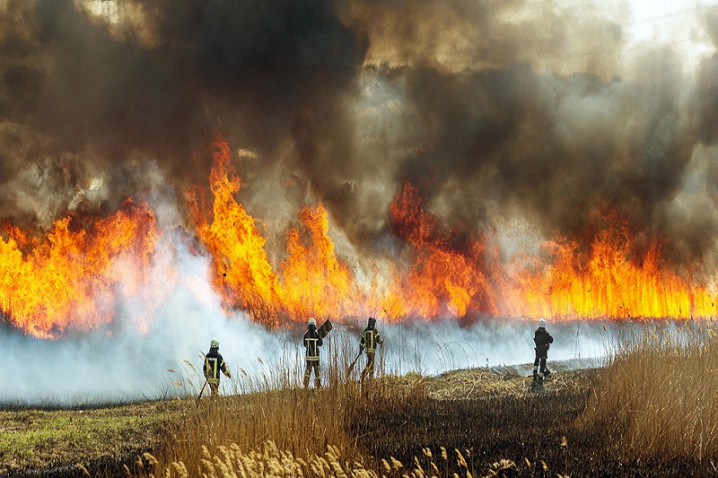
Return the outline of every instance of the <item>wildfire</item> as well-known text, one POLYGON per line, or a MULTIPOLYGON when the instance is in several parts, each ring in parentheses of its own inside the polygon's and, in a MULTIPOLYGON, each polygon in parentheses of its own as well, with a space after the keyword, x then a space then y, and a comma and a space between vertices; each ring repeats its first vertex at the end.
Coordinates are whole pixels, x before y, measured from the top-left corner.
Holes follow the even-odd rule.
POLYGON ((211 280, 223 298, 227 307, 235 307, 250 311, 255 319, 268 325, 276 325, 278 319, 274 307, 281 304, 280 299, 278 279, 269 262, 264 247, 266 241, 259 232, 254 218, 249 215, 243 206, 235 201, 234 196, 240 191, 241 179, 232 172, 231 163, 231 153, 226 142, 217 139, 213 144, 214 165, 210 177, 210 188, 214 198, 212 205, 208 207, 199 189, 192 191, 189 196, 189 202, 192 210, 198 236, 215 260, 211 280))
POLYGON ((49 338, 59 336, 67 329, 90 330, 114 319, 114 306, 119 300, 139 295, 146 277, 143 272, 148 270, 157 237, 155 218, 147 206, 128 199, 114 216, 93 220, 88 227, 76 227, 70 216, 57 221, 44 239, 30 236, 8 223, 2 231, 8 238, 0 241, 0 306, 12 325, 36 336, 49 338))
MULTIPOLYGON (((310 316, 338 320, 377 314, 391 321, 409 318, 547 317, 552 319, 707 318, 716 315, 715 293, 708 285, 685 279, 692 275, 672 269, 663 258, 663 242, 643 238, 639 249, 627 224, 610 215, 587 243, 574 238, 555 238, 543 244, 540 256, 519 255, 511 264, 502 263, 494 236, 441 223, 438 217, 425 210, 418 190, 406 182, 389 206, 391 232, 403 245, 400 255, 378 258, 369 272, 337 254, 329 214, 321 204, 298 211, 299 228, 288 230, 280 263, 271 263, 261 225, 236 199, 242 185, 228 143, 219 137, 211 146, 214 163, 209 179, 209 199, 198 186, 187 193, 198 246, 190 249, 192 254, 208 254, 212 258, 211 283, 227 310, 242 309, 265 326, 276 327, 287 321, 303 321, 310 316)), ((44 238, 26 232, 8 222, 0 227, 0 306, 5 322, 37 337, 54 338, 72 331, 86 331, 114 322, 118 304, 139 297, 147 309, 139 329, 149 327, 152 310, 161 302, 162 290, 151 270, 164 256, 158 245, 162 236, 150 206, 128 199, 114 215, 103 218, 66 217, 55 222, 44 238)), ((172 260, 164 258, 164 265, 171 268, 172 260)))
POLYGON ((452 237, 451 231, 443 228, 435 216, 423 210, 421 199, 413 185, 406 183, 391 205, 393 233, 407 242, 410 267, 407 271, 396 271, 387 309, 392 311, 393 317, 464 317, 469 312, 495 316, 500 312, 496 302, 495 285, 500 278, 501 272, 495 249, 489 247, 486 239, 470 234, 465 238, 452 237))
POLYGON ((540 316, 571 319, 578 318, 672 318, 681 319, 713 317, 716 313, 715 296, 707 286, 692 284, 669 268, 663 259, 661 242, 656 238, 642 255, 633 243, 627 227, 619 227, 617 219, 613 218, 608 227, 598 232, 587 253, 580 253, 578 242, 559 239, 542 244, 546 254, 546 259, 528 258, 533 267, 515 274, 510 289, 511 315, 540 316))
POLYGON ((289 254, 282 266, 282 302, 287 305, 291 315, 298 318, 315 315, 321 317, 345 317, 363 314, 367 296, 357 285, 356 281, 347 264, 339 260, 335 253, 334 244, 328 234, 329 230, 327 212, 320 204, 316 209, 305 208, 300 211, 299 216, 304 226, 309 232, 308 246, 302 242, 300 232, 296 230, 289 231, 288 248, 289 254))
POLYGON ((281 266, 281 275, 275 271, 264 248, 266 241, 260 234, 256 222, 233 197, 239 192, 241 181, 231 168, 231 153, 225 141, 218 139, 213 144, 214 167, 210 176, 210 188, 214 197, 211 208, 198 190, 194 190, 189 197, 198 236, 214 258, 213 282, 222 296, 226 307, 237 307, 248 311, 255 320, 269 326, 276 326, 283 320, 305 320, 308 316, 345 317, 363 311, 362 297, 348 266, 336 257, 333 243, 328 234, 328 219, 326 209, 320 205, 315 209, 305 207, 298 215, 308 234, 308 244, 303 243, 301 231, 289 230, 287 244, 288 257, 281 266))

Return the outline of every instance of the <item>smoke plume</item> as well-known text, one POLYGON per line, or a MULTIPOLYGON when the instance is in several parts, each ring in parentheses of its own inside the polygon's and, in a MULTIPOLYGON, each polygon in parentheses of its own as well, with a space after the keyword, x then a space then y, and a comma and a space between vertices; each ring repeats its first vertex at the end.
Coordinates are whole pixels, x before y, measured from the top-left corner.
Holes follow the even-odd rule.
MULTIPOLYGON (((696 149, 711 157, 715 126, 713 54, 701 58, 694 76, 673 44, 658 43, 630 49, 628 30, 640 22, 625 3, 590 5, 565 2, 540 8, 528 2, 465 1, 433 2, 353 1, 187 2, 134 0, 130 2, 65 0, 51 2, 6 0, 0 14, 4 33, 0 39, 0 136, 3 189, 0 214, 44 227, 71 207, 110 210, 126 197, 142 192, 142 163, 153 157, 178 191, 206 180, 210 165, 204 150, 211 135, 222 131, 235 147, 254 151, 259 159, 245 166, 246 176, 257 180, 242 194, 263 213, 264 189, 280 191, 284 204, 273 205, 274 215, 319 200, 331 210, 333 220, 362 248, 387 233, 387 204, 404 181, 411 181, 444 219, 476 228, 501 228, 501 217, 513 212, 538 227, 541 234, 577 234, 591 229, 597 209, 610 209, 629 221, 636 232, 659 233, 671 239, 677 260, 699 261, 712 252, 712 234, 698 234, 707 225, 700 215, 675 213, 671 207, 695 164, 696 149), (289 178, 297 179, 295 191, 282 191, 289 178), (87 194, 100 177, 103 191, 87 194)), ((714 43, 716 11, 706 8, 689 12, 704 23, 693 36, 714 43)))
MULTIPOLYGON (((241 201, 265 229, 269 247, 296 222, 296 210, 321 203, 328 209, 339 252, 349 250, 370 262, 373 255, 400 256, 402 247, 391 220, 390 204, 408 182, 422 198, 422 207, 452 228, 457 242, 478 231, 495 233, 505 262, 551 237, 568 237, 585 247, 607 220, 617 218, 629 225, 631 237, 662 237, 671 267, 712 277, 718 262, 715 233, 718 229, 716 146, 718 126, 718 8, 702 5, 642 18, 629 2, 532 2, 521 0, 241 0, 0 0, 0 220, 42 235, 61 217, 109 216, 129 197, 152 204, 170 256, 181 263, 186 242, 169 233, 177 228, 193 232, 185 197, 189 188, 206 186, 213 160, 207 145, 219 133, 241 154, 241 201)), ((24 367, 23 379, 13 379, 3 399, 20 400, 62 387, 43 375, 87 377, 82 387, 61 392, 63 397, 123 392, 104 370, 127 378, 129 394, 148 390, 179 362, 193 356, 210 336, 222 333, 236 349, 254 344, 264 352, 280 350, 282 339, 246 321, 241 311, 226 312, 206 280, 188 289, 181 280, 162 292, 159 312, 140 338, 114 323, 111 338, 102 329, 57 345, 2 330, 0 340, 12 359, 3 365, 3 378, 24 367), (111 359, 95 359, 107 347, 116 355, 137 357, 118 370, 111 359), (26 368, 24 350, 41 359, 26 368)), ((190 254, 179 277, 205 277, 212 273, 203 254, 190 254)), ((116 322, 137 322, 132 304, 119 305, 116 322)), ((171 274, 155 263, 154 277, 171 274)), ((281 261, 282 251, 268 250, 268 256, 281 261)))

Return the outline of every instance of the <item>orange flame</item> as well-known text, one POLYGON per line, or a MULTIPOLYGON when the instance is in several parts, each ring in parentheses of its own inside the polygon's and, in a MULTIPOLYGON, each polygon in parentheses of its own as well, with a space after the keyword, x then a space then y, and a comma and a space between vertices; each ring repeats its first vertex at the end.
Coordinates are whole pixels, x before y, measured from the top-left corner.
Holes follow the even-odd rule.
POLYGON ((422 210, 422 202, 413 186, 407 182, 391 205, 393 232, 410 245, 409 261, 412 265, 408 272, 397 272, 387 308, 397 317, 464 317, 471 311, 488 315, 499 314, 492 282, 497 280, 500 274, 496 251, 489 248, 485 239, 474 237, 473 233, 464 239, 453 237, 451 232, 441 227, 437 217, 422 210))
POLYGON ((581 318, 674 318, 681 319, 714 317, 716 313, 715 296, 706 285, 690 283, 669 267, 662 257, 661 242, 657 239, 651 240, 645 253, 641 254, 631 240, 627 225, 620 226, 613 216, 607 227, 597 233, 587 254, 580 255, 578 242, 557 239, 543 244, 548 257, 544 261, 532 257, 533 268, 523 270, 513 277, 510 314, 570 319, 581 318))
POLYGON ((274 270, 264 249, 266 241, 259 232, 255 219, 233 198, 240 190, 240 180, 231 168, 231 153, 225 141, 220 138, 213 143, 214 164, 210 177, 210 188, 214 198, 211 207, 211 221, 208 217, 210 208, 197 189, 192 191, 189 198, 198 235, 214 259, 213 283, 222 296, 226 307, 247 310, 255 320, 273 328, 284 320, 304 320, 309 316, 340 317, 353 314, 362 302, 348 266, 336 258, 333 241, 329 238, 327 211, 320 205, 314 210, 305 207, 298 215, 309 234, 308 246, 302 242, 301 233, 294 229, 289 231, 287 247, 288 255, 281 268, 281 278, 274 270))
POLYGON ((269 262, 264 247, 266 241, 259 232, 254 219, 246 211, 243 206, 235 201, 234 196, 240 189, 240 178, 233 173, 231 166, 231 153, 226 142, 218 138, 213 144, 214 165, 210 177, 210 188, 214 196, 210 218, 208 212, 208 208, 198 189, 192 191, 189 197, 198 236, 215 259, 214 264, 215 270, 212 279, 214 286, 221 294, 227 307, 234 307, 249 311, 256 320, 268 326, 275 326, 278 322, 278 315, 275 308, 280 302, 278 279, 269 262))
POLYGON ((362 311, 366 296, 357 286, 354 278, 348 266, 337 259, 333 242, 328 235, 329 227, 326 209, 320 204, 316 209, 304 208, 299 213, 301 221, 310 233, 309 245, 305 245, 301 240, 300 233, 295 230, 290 230, 288 242, 289 257, 284 261, 282 269, 282 299, 293 317, 304 318, 309 316, 328 317, 344 317, 356 315, 362 311))
MULTIPOLYGON (((604 225, 587 241, 558 237, 543 244, 541 256, 521 255, 508 265, 501 262, 495 236, 442 224, 438 217, 426 211, 417 189, 405 183, 390 205, 391 231, 402 244, 401 253, 377 259, 368 272, 338 254, 331 233, 331 217, 321 204, 299 210, 300 228, 288 230, 284 259, 276 266, 270 261, 261 225, 236 199, 242 184, 232 165, 232 154, 225 140, 219 138, 211 144, 214 163, 209 180, 210 202, 198 187, 189 191, 187 197, 200 246, 188 248, 193 255, 207 251, 212 259, 211 284, 222 299, 225 308, 246 310, 255 321, 272 328, 286 321, 303 321, 310 317, 336 319, 371 316, 383 310, 382 318, 393 320, 412 318, 545 317, 554 319, 705 318, 716 316, 716 291, 687 271, 674 270, 663 258, 663 241, 641 237, 639 248, 627 224, 609 214, 602 218, 604 225)), ((57 221, 44 239, 8 223, 0 225, 0 307, 4 322, 38 337, 56 338, 71 331, 91 330, 114 321, 117 304, 127 298, 139 298, 148 310, 137 325, 146 331, 153 308, 159 306, 167 281, 176 280, 178 272, 172 270, 172 260, 157 245, 160 238, 153 212, 148 205, 127 200, 115 214, 106 218, 67 217, 57 221), (161 282, 150 273, 159 263, 170 269, 161 282)))
POLYGON ((662 261, 660 242, 655 239, 642 255, 631 242, 628 228, 609 217, 608 225, 596 234, 587 253, 579 253, 578 241, 558 239, 544 243, 544 257, 523 256, 507 266, 501 263, 497 246, 491 244, 491 237, 474 232, 448 228, 424 209, 417 190, 409 183, 404 185, 390 206, 392 231, 405 245, 403 254, 381 270, 389 277, 375 277, 370 284, 362 284, 347 263, 337 257, 330 235, 327 211, 323 206, 302 209, 298 215, 306 231, 289 230, 287 245, 287 257, 276 274, 264 249, 266 240, 260 234, 255 221, 233 197, 239 190, 240 180, 230 168, 231 154, 224 140, 219 139, 213 144, 215 163, 210 179, 214 200, 211 210, 212 222, 208 222, 209 207, 200 207, 197 192, 191 198, 199 236, 215 259, 216 275, 215 284, 229 306, 248 310, 256 320, 273 327, 283 320, 303 320, 312 315, 338 318, 363 316, 382 309, 388 319, 493 316, 550 317, 556 319, 654 317, 712 317, 715 313, 715 295, 704 285, 689 283, 662 261))
POLYGON ((118 296, 129 297, 140 294, 145 277, 143 271, 148 270, 157 237, 154 217, 145 204, 136 204, 130 199, 125 202, 120 210, 111 217, 95 220, 88 229, 75 229, 70 216, 55 222, 45 240, 30 237, 15 227, 6 225, 4 229, 7 240, 0 240, 0 306, 12 325, 36 336, 49 338, 61 335, 67 329, 88 330, 113 320, 113 306, 118 296), (129 266, 140 273, 127 274, 129 266))

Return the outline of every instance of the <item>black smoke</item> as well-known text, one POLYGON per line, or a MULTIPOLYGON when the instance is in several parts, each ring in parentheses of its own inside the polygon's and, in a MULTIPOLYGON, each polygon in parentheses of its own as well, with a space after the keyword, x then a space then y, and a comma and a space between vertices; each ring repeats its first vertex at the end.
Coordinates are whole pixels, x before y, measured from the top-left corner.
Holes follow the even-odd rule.
MULTIPOLYGON (((241 165, 248 179, 241 195, 260 216, 321 201, 348 238, 361 248, 375 244, 389 232, 388 205, 403 183, 409 180, 444 221, 471 229, 492 229, 501 216, 517 211, 544 236, 572 236, 595 229, 596 211, 609 210, 630 223, 634 233, 667 237, 670 257, 677 262, 700 262, 712 250, 715 215, 715 193, 697 198, 686 193, 686 179, 695 167, 715 178, 715 168, 709 167, 716 136, 716 57, 704 58, 695 77, 686 71, 682 58, 670 45, 649 45, 637 51, 627 50, 627 7, 564 3, 537 6, 525 1, 263 0, 133 0, 129 2, 65 0, 9 0, 0 17, 0 115, 0 216, 46 225, 84 200, 84 207, 110 211, 127 196, 140 194, 146 186, 141 165, 154 159, 180 194, 188 185, 206 182, 211 163, 206 148, 213 135, 221 132, 233 147, 253 150, 257 159, 241 165), (106 178, 102 194, 79 196, 99 174, 106 178), (268 191, 282 191, 277 197, 291 204, 267 204, 268 191), (90 10, 98 6, 117 15, 96 15, 90 10)), ((717 36, 714 10, 696 10, 708 35, 717 36)))

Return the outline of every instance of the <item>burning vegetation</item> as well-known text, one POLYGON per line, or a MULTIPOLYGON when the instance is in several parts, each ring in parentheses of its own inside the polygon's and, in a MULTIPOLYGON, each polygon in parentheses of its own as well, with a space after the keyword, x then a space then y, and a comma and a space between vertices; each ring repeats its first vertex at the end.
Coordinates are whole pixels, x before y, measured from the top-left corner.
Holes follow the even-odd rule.
POLYGON ((188 255, 210 263, 206 278, 226 311, 244 311, 257 323, 273 328, 314 315, 340 320, 384 313, 387 320, 458 318, 463 322, 508 317, 569 319, 704 318, 716 315, 715 198, 714 53, 716 13, 707 7, 649 19, 672 33, 690 19, 696 34, 689 41, 636 47, 641 23, 626 23, 628 5, 585 9, 564 4, 538 10, 529 2, 463 1, 411 3, 312 0, 307 2, 186 2, 180 9, 171 1, 58 0, 53 2, 9 0, 0 5, 0 173, 1 261, 0 305, 5 323, 35 337, 52 338, 99 328, 111 334, 124 322, 145 332, 152 327, 152 316, 185 278, 172 266, 188 255))
MULTIPOLYGON (((613 211, 598 216, 598 226, 587 241, 557 238, 543 243, 540 255, 523 253, 504 264, 491 233, 444 223, 434 214, 426 210, 418 190, 408 181, 399 189, 389 208, 392 236, 399 245, 397 254, 373 251, 371 271, 361 271, 364 261, 338 255, 331 233, 329 211, 321 204, 306 207, 297 212, 298 228, 288 228, 285 243, 279 255, 263 234, 262 221, 252 216, 237 199, 242 181, 235 168, 239 163, 225 139, 217 138, 212 144, 213 165, 209 179, 208 193, 198 184, 186 194, 194 233, 184 232, 192 254, 211 258, 209 280, 225 308, 246 310, 254 320, 271 328, 312 315, 336 319, 369 315, 376 310, 384 310, 387 320, 396 321, 419 317, 428 319, 452 317, 471 320, 483 317, 551 317, 555 319, 706 318, 715 315, 715 295, 705 281, 686 279, 663 258, 664 239, 638 234, 613 211)), ((173 252, 160 247, 162 231, 157 224, 156 213, 149 204, 128 199, 110 216, 72 215, 56 221, 44 237, 31 234, 9 221, 3 223, 0 304, 11 325, 37 337, 57 337, 68 331, 81 331, 112 324, 119 303, 132 299, 145 305, 139 327, 150 328, 152 311, 160 295, 169 293, 170 281, 159 283, 152 273, 155 262, 173 252)))
MULTIPOLYGON (((56 405, 131 402, 125 409, 98 413, 99 421, 74 420, 70 409, 48 418, 70 451, 58 464, 109 460, 111 473, 211 476, 240 465, 321 476, 480 473, 509 476, 625 474, 628 462, 637 476, 684 474, 715 474, 718 446, 712 372, 718 367, 713 324, 718 304, 718 81, 718 6, 703 5, 647 14, 648 1, 543 2, 491 0, 258 0, 0 0, 0 294, 1 404, 56 405), (524 363, 532 353, 527 321, 543 317, 556 325, 555 357, 578 356, 639 319, 660 324, 655 334, 613 352, 601 370, 558 372, 533 394, 528 376, 493 374, 488 362, 524 363), (196 384, 166 374, 194 360, 199 346, 220 335, 234 378, 213 401, 194 399, 196 384), (309 392, 300 388, 297 330, 310 316, 337 326, 321 373, 327 387, 309 392), (377 362, 398 369, 364 385, 351 379, 358 322, 369 317, 381 319, 387 349, 377 362), (164 383, 184 388, 141 420, 139 399, 171 396, 164 383), (421 371, 449 369, 458 354, 463 371, 426 378, 421 371), (105 432, 119 436, 114 458, 106 454, 105 432), (153 429, 150 438, 137 435, 134 425, 153 429), (77 459, 76 450, 87 447, 93 452, 77 459)), ((0 457, 7 470, 43 466, 25 443, 61 450, 32 431, 33 412, 12 414, 1 414, 0 457)))

